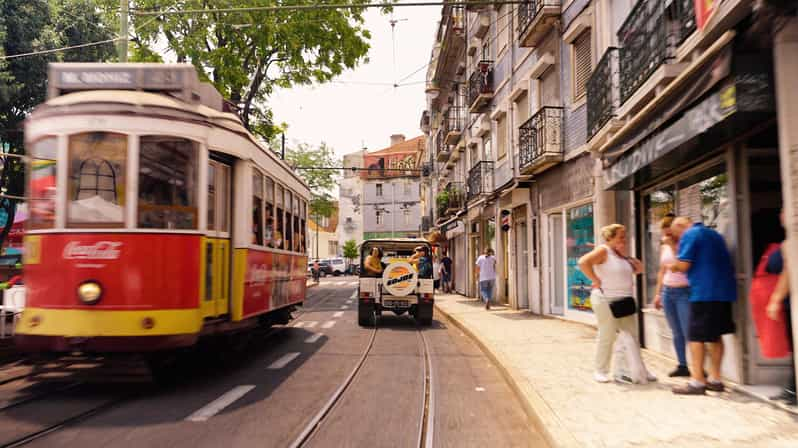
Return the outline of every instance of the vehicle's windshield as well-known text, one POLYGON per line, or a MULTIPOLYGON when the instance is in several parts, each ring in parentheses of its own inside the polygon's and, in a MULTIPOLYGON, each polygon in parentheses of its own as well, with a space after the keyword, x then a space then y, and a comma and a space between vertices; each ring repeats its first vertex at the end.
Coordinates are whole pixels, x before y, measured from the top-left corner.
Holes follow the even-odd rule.
POLYGON ((363 267, 360 276, 365 277, 380 277, 385 269, 393 263, 404 262, 410 263, 419 274, 419 278, 432 278, 432 259, 430 254, 431 250, 429 244, 422 242, 399 243, 393 242, 368 242, 363 245, 361 252, 361 263, 363 267))

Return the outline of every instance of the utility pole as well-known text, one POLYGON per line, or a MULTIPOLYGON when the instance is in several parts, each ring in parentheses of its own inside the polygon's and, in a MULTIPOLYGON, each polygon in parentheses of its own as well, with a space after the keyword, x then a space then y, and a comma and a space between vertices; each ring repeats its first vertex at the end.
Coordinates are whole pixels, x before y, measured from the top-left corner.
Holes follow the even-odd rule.
POLYGON ((123 63, 127 63, 129 26, 129 0, 120 0, 120 34, 119 32, 120 40, 118 46, 118 51, 119 61, 123 63))
POLYGON ((280 135, 282 135, 281 142, 281 160, 285 160, 285 134, 284 132, 280 135))

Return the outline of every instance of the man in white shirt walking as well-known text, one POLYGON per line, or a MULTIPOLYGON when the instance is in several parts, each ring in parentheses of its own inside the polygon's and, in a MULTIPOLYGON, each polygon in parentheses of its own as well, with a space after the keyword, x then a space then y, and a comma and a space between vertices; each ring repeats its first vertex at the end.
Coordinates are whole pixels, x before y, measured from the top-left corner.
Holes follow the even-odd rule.
POLYGON ((495 289, 496 277, 496 260, 494 256, 494 251, 490 248, 486 248, 484 254, 480 255, 476 261, 477 271, 479 282, 479 289, 482 300, 485 302, 485 307, 488 311, 490 308, 490 303, 493 298, 493 294, 495 289))

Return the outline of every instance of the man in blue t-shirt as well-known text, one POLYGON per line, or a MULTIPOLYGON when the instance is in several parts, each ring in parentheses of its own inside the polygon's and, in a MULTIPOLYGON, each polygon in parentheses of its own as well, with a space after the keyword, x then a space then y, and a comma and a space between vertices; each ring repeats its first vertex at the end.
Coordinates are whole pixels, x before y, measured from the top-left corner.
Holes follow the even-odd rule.
POLYGON ((689 349, 692 362, 690 368, 691 378, 686 386, 673 388, 673 393, 691 395, 704 395, 707 390, 720 392, 724 390, 720 372, 724 350, 722 335, 736 332, 732 314, 732 304, 736 299, 736 282, 730 254, 723 238, 719 233, 699 223, 693 224, 689 217, 678 217, 672 223, 671 230, 679 242, 678 261, 667 267, 674 271, 686 272, 690 286, 690 313, 688 333, 689 349), (703 367, 705 355, 705 343, 709 346, 711 361, 709 372, 709 378, 705 378, 703 367))

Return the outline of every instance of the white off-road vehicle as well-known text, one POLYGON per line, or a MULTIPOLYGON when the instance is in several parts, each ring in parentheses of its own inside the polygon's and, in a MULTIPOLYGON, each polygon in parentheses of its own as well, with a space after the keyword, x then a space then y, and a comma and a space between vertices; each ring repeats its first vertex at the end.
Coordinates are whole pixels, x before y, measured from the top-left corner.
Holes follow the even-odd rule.
POLYGON ((433 316, 434 296, 434 284, 430 242, 420 239, 374 239, 365 241, 361 246, 360 257, 361 266, 359 279, 358 304, 358 321, 361 326, 371 326, 384 310, 391 311, 398 315, 408 312, 422 325, 431 325, 433 316), (373 262, 379 260, 380 272, 368 268, 366 260, 371 254, 373 262), (414 257, 417 248, 425 248, 427 257, 414 257))

